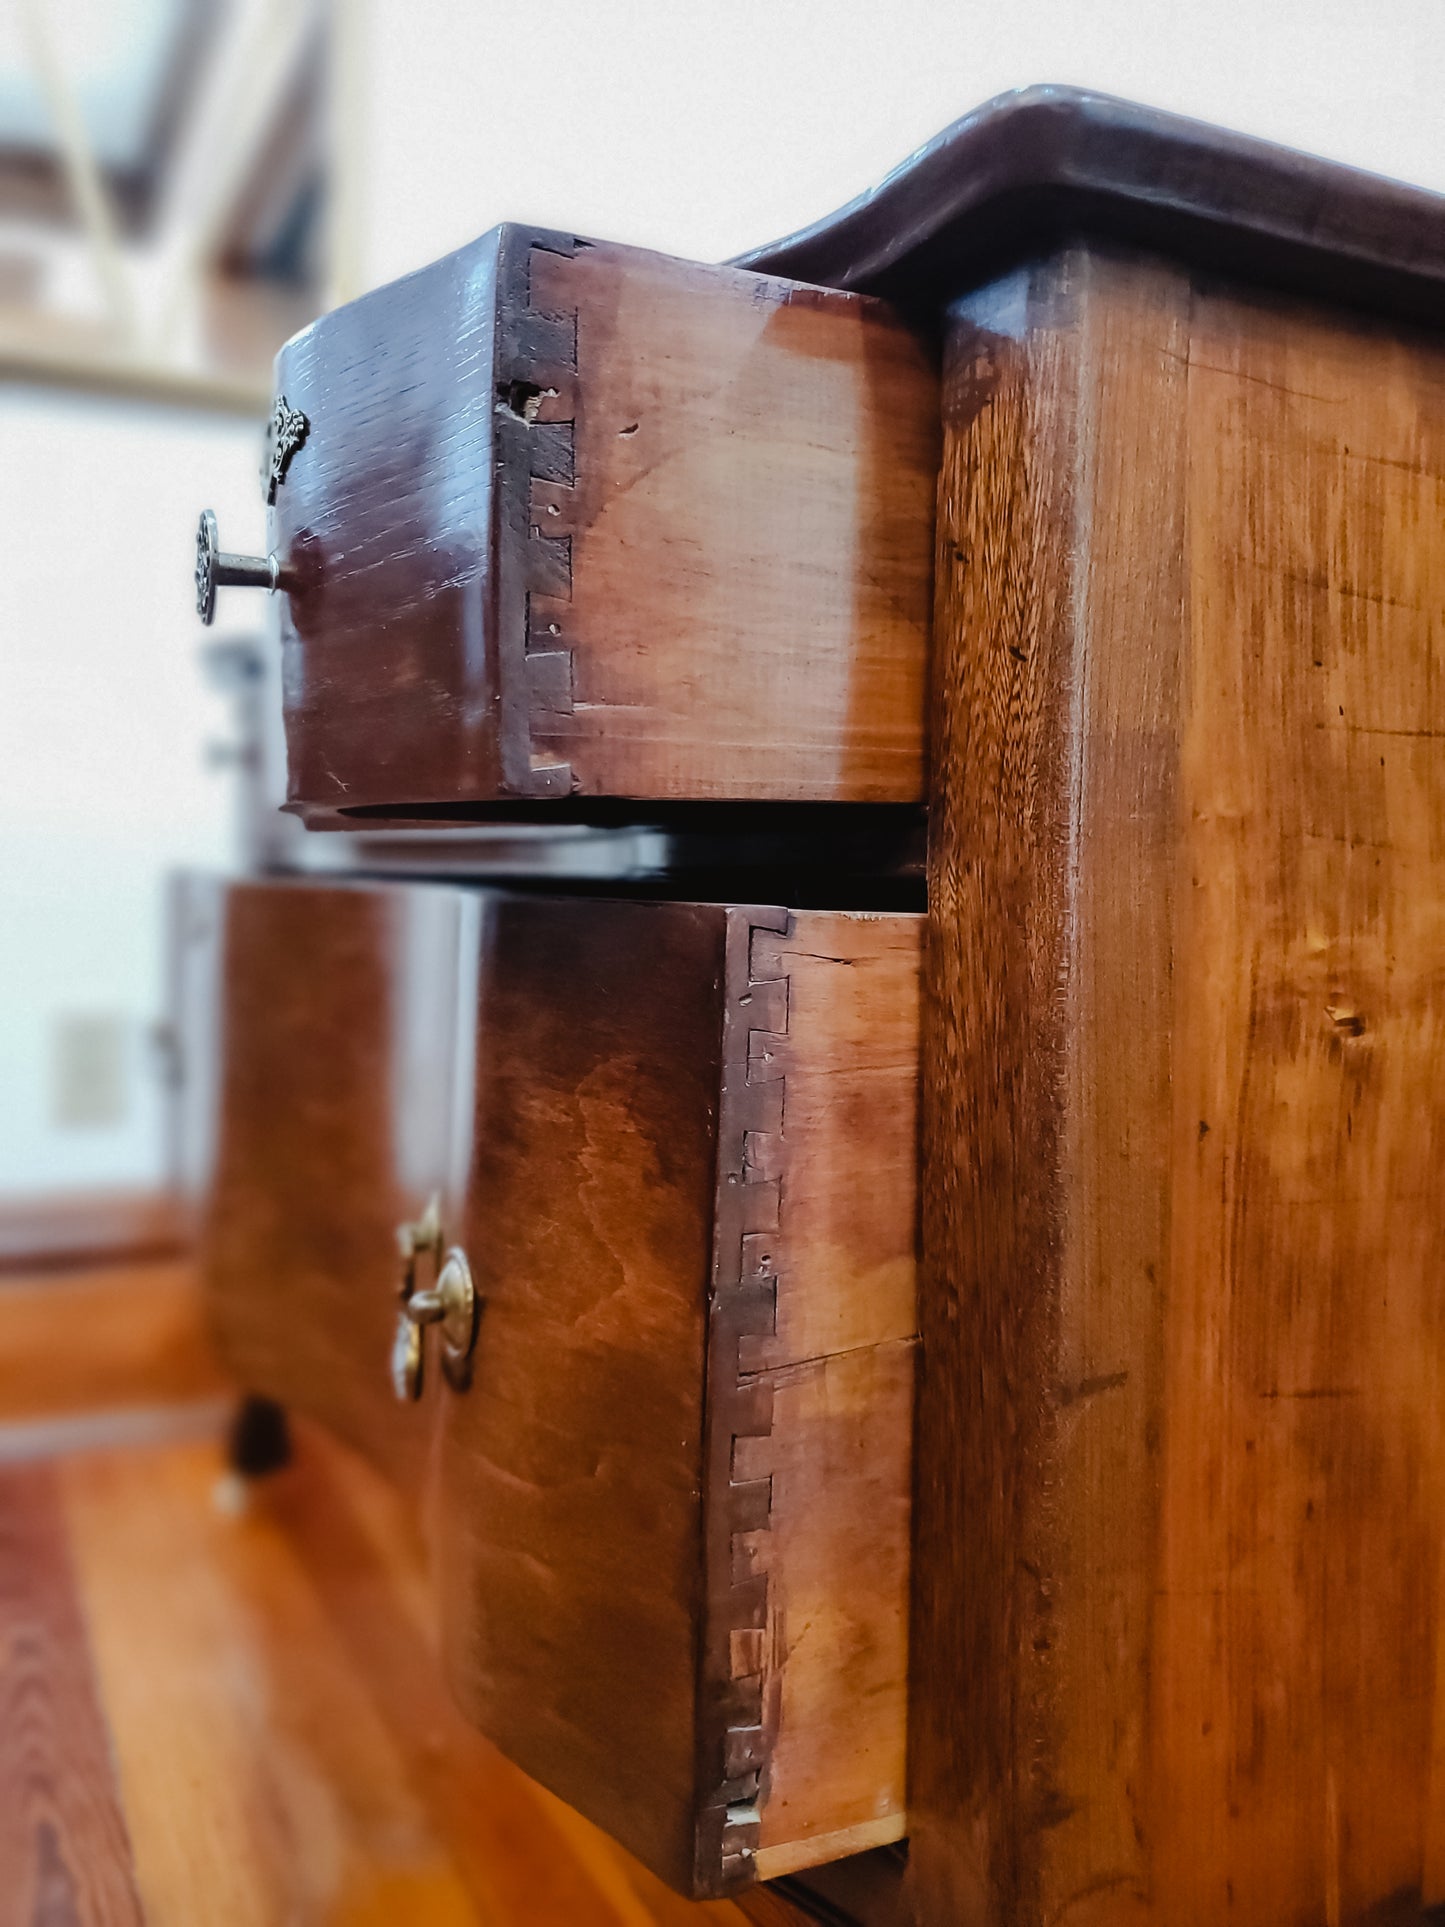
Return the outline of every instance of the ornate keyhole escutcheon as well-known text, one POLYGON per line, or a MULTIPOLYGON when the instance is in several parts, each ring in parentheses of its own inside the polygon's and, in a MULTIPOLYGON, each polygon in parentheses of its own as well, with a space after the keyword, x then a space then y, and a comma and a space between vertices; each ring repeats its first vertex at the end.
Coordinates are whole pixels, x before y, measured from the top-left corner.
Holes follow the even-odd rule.
POLYGON ((309 436, 311 424, 304 412, 291 406, 284 394, 278 397, 266 430, 262 463, 262 480, 267 505, 274 505, 291 463, 309 436))

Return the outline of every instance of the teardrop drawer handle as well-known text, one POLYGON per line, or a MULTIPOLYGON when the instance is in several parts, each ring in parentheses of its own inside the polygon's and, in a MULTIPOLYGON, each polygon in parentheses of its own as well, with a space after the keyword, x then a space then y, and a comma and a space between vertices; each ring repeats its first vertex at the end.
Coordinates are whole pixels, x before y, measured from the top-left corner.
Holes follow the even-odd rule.
POLYGON ((270 593, 295 587, 294 573, 280 563, 274 554, 263 558, 231 554, 220 550, 216 517, 208 508, 201 513, 197 529, 195 574, 196 608, 201 621, 208 626, 213 622, 217 587, 223 586, 245 586, 265 588, 270 593))
POLYGON ((470 1384, 481 1302, 475 1290, 468 1260, 459 1246, 449 1249, 431 1288, 412 1291, 402 1301, 392 1355, 393 1386, 400 1400, 418 1400, 424 1387, 426 1346, 423 1338, 427 1325, 439 1326, 442 1373, 454 1391, 464 1391, 470 1384))

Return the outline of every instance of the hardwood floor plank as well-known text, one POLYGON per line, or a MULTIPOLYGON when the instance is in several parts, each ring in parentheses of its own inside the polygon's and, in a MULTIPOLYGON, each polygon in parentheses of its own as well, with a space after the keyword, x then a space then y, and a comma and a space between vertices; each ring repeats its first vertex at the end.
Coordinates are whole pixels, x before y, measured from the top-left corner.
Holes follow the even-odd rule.
POLYGON ((312 1428, 298 1426, 298 1461, 283 1477, 267 1484, 259 1499, 284 1527, 327 1605, 333 1632, 367 1682, 417 1789, 489 1920, 510 1927, 742 1927, 745 1919, 731 1903, 696 1903, 679 1898, 600 1831, 511 1766, 456 1710, 437 1667, 429 1634, 417 1536, 396 1496, 367 1467, 312 1428))
POLYGON ((319 1599, 275 1519, 260 1506, 241 1518, 225 1516, 211 1501, 221 1464, 212 1446, 175 1447, 71 1458, 59 1470, 106 1705, 112 1724, 140 1886, 150 1927, 190 1927, 200 1920, 238 1927, 314 1922, 459 1927, 479 1917, 319 1599))
POLYGON ((142 1919, 130 1844, 115 1782, 109 1739, 100 1707, 54 1474, 48 1467, 0 1469, 0 1927, 139 1927, 142 1919))
POLYGON ((240 1517, 218 1507, 225 1386, 210 1359, 189 1269, 159 1265, 0 1284, 0 1927, 278 1927, 470 1927, 746 1927, 734 1903, 692 1903, 672 1893, 604 1834, 512 1767, 456 1710, 438 1667, 433 1631, 435 1609, 416 1522, 399 1496, 367 1466, 319 1432, 301 1426, 296 1465, 253 1487, 240 1517))

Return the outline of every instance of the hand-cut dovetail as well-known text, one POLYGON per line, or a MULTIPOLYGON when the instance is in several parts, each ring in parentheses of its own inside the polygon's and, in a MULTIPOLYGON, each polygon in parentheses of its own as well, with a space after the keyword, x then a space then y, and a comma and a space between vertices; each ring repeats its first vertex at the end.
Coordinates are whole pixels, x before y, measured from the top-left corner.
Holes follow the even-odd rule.
POLYGON ((699 1892, 723 1892, 751 1880, 777 1716, 777 1684, 770 1658, 769 1591, 773 1393, 770 1383, 744 1375, 740 1350, 775 1333, 778 1280, 773 1269, 782 1192, 779 1178, 785 1098, 780 1047, 786 1038, 789 987, 786 977, 753 975, 753 933, 758 928, 786 934, 791 920, 783 911, 732 910, 727 919, 722 1091, 718 1135, 718 1177, 708 1372, 710 1508, 707 1520, 708 1600, 702 1707, 703 1786, 696 1847, 699 1892))
POLYGON ((537 252, 571 254, 575 245, 565 237, 529 233, 504 242, 495 388, 495 427, 501 538, 499 647, 512 658, 502 683, 512 694, 503 751, 507 784, 515 793, 540 797, 564 796, 572 789, 572 773, 566 755, 547 745, 547 722, 575 714, 572 643, 562 614, 572 597, 572 550, 567 524, 576 475, 577 314, 538 309, 532 306, 532 256, 537 252), (534 670, 538 655, 551 659, 534 670))

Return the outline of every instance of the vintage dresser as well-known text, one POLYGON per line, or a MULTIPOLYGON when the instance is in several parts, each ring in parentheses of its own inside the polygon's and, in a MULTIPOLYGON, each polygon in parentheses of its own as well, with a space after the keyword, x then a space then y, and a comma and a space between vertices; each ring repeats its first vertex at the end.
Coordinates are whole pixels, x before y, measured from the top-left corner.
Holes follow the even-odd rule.
POLYGON ((431 1548, 440 1648, 460 1704, 511 1756, 690 1895, 723 1895, 908 1838, 902 1907, 923 1927, 1339 1927, 1445 1916, 1445 715, 1445 207, 1428 195, 1097 96, 1042 88, 992 102, 820 227, 723 268, 512 226, 317 323, 281 352, 268 469, 271 555, 230 557, 205 518, 197 558, 203 613, 231 582, 273 591, 292 812, 316 831, 262 874, 177 892, 177 984, 190 1065, 188 1136, 215 1331, 241 1388, 327 1424, 399 1483, 431 1548))

